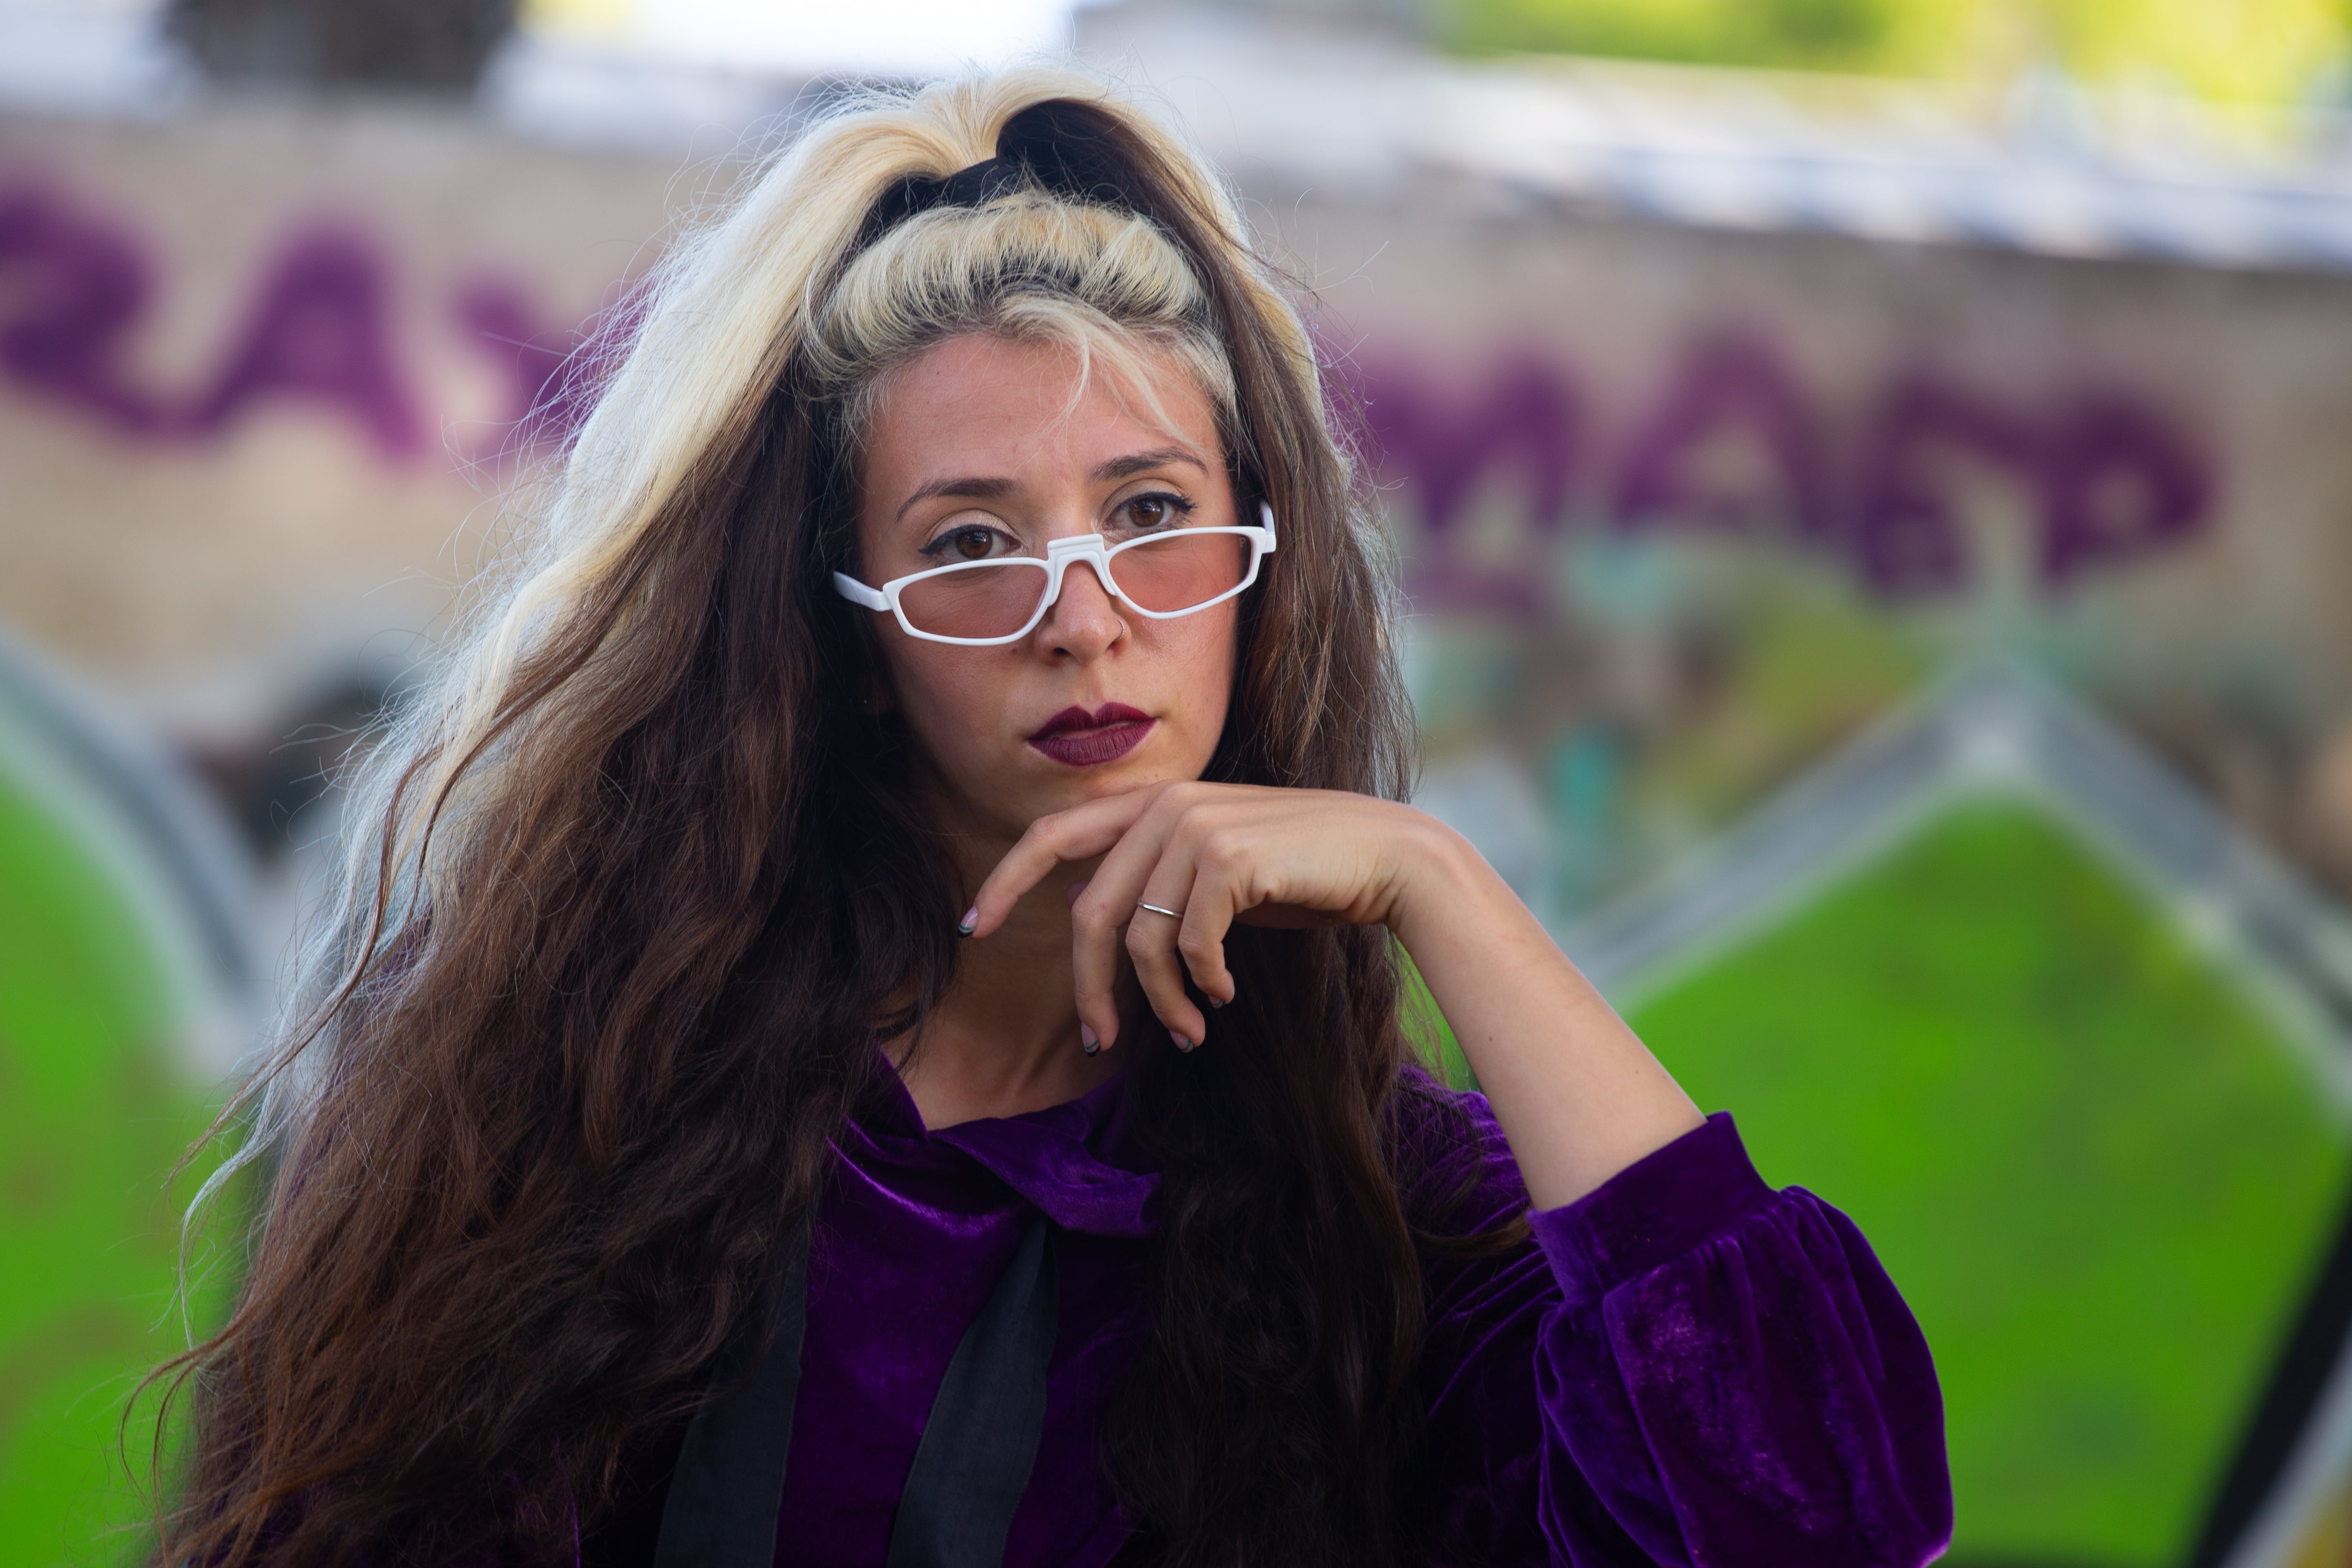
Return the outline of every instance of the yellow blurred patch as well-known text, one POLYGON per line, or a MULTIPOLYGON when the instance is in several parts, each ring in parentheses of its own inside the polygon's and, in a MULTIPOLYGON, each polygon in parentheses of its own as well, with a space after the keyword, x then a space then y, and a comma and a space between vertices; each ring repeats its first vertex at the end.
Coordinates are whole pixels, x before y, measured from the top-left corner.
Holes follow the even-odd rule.
POLYGON ((523 0, 519 23, 527 31, 545 37, 610 40, 625 37, 633 31, 637 14, 635 0, 523 0))

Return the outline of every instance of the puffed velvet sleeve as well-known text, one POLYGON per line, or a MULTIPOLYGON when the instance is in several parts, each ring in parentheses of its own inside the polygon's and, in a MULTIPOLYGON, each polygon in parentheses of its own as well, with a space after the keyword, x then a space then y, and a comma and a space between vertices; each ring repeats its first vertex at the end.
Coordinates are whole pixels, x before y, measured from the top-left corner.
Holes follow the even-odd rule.
MULTIPOLYGON (((1917 1324, 1852 1221, 1801 1188, 1769 1189, 1749 1162, 1729 1115, 1719 1114, 1569 1206, 1529 1214, 1531 1241, 1498 1257, 1430 1263, 1429 1334, 1420 1372, 1428 1415, 1410 1514, 1432 1563, 1561 1563, 1575 1568, 1916 1568, 1948 1544, 1952 1513, 1939 1389, 1917 1324)), ((1525 1190, 1482 1098, 1465 1096, 1471 1171, 1452 1161, 1448 1229, 1472 1229, 1525 1210, 1525 1190)))

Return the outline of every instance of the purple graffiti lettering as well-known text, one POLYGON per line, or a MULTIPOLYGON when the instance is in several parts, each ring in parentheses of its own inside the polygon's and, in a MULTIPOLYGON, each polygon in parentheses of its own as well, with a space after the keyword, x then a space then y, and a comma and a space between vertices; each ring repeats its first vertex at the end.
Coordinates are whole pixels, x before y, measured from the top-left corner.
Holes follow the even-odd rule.
POLYGON ((516 433, 526 446, 560 445, 575 434, 631 347, 651 305, 649 279, 642 277, 623 284, 609 304, 575 329, 547 327, 520 288, 501 279, 479 279, 459 289, 452 303, 454 316, 485 354, 509 373, 511 390, 509 416, 516 433))
POLYGON ((387 327, 388 289, 383 267, 373 250, 354 236, 336 229, 319 229, 299 236, 285 247, 261 289, 240 346, 188 418, 191 430, 209 435, 223 430, 254 403, 280 396, 339 408, 358 421, 386 457, 413 457, 422 447, 422 425, 395 364, 387 327))
MULTIPOLYGON (((1948 595, 1968 585, 1974 563, 1940 457, 1958 450, 2014 472, 2036 496, 2040 574, 2046 588, 2061 592, 2092 574, 2178 546, 2211 525, 2218 481, 2210 459, 2164 412, 2117 392, 2083 393, 2050 410, 2022 410, 1917 372, 1896 376, 1873 402, 1852 447, 1831 450, 1828 421, 1762 334, 1730 331, 1703 340, 1684 357, 1594 484, 1583 386, 1571 369, 1514 348, 1456 377, 1409 362, 1383 362, 1327 389, 1329 404, 1414 505, 1420 525, 1407 555, 1409 589, 1421 605, 1541 619, 1551 608, 1547 536, 1565 528, 1579 507, 1605 510, 1624 528, 1696 524, 1778 532, 1838 551, 1872 591, 1890 598, 1948 595), (1507 542, 1459 525, 1492 485, 1508 486, 1525 527, 1507 542), (1724 468, 1727 442, 1761 468, 1724 468)), ((0 184, 0 378, 131 437, 216 440, 258 403, 289 400, 354 420, 382 455, 411 458, 425 447, 425 425, 394 348, 389 272, 379 249, 346 228, 298 232, 275 257, 220 369, 189 399, 142 387, 124 358, 155 294, 155 270, 136 232, 73 204, 37 179, 0 184)), ((463 285, 448 301, 456 324, 506 377, 505 419, 533 447, 569 439, 634 341, 650 299, 640 279, 581 330, 553 325, 517 284, 488 277, 463 285)))
MULTIPOLYGON (((1844 555, 1864 584, 1885 598, 1925 597, 1960 591, 1973 576, 1970 543, 1937 458, 1945 452, 1965 452, 2013 472, 2035 496, 2041 573, 2045 586, 2061 591, 2089 572, 2174 546, 2210 525, 2215 484, 2209 464, 2172 419, 2139 400, 2115 395, 2080 396, 2054 415, 2027 413, 1923 374, 1900 374, 1876 400, 1847 462, 1832 463, 1824 421, 1778 356, 1759 337, 1720 335, 1690 354, 1622 448, 1612 504, 1621 527, 1701 524, 1746 529, 1774 525, 1844 555), (1746 438, 1765 460, 1762 474, 1707 472, 1708 451, 1723 437, 1746 438)), ((1541 616, 1544 574, 1526 569, 1536 554, 1497 568, 1464 558, 1450 527, 1465 500, 1498 468, 1534 469, 1529 541, 1557 527, 1570 507, 1569 457, 1577 412, 1570 374, 1520 360, 1487 375, 1475 396, 1444 396, 1439 377, 1391 366, 1370 382, 1366 431, 1419 500, 1423 530, 1408 555, 1409 585, 1418 605, 1541 616)))
POLYGON ((1742 529, 1762 522, 1779 523, 1819 539, 1833 533, 1822 440, 1814 416, 1778 354, 1757 337, 1727 333, 1703 343, 1688 356, 1653 411, 1640 422, 1622 457, 1614 501, 1614 513, 1622 523, 1688 521, 1742 529), (1725 490, 1696 470, 1700 453, 1719 436, 1748 433, 1759 440, 1775 473, 1764 492, 1725 490))
POLYGON ((2053 587, 2066 587, 2092 566, 2136 559, 2198 533, 2206 521, 2213 480, 2204 462, 2160 416, 2126 397, 2102 395, 2083 399, 2060 422, 2047 445, 2042 562, 2045 581, 2053 587))
POLYGON ((453 314, 481 352, 510 374, 511 394, 506 416, 526 444, 560 443, 575 429, 587 412, 588 401, 575 353, 584 339, 579 331, 547 329, 519 287, 502 280, 483 279, 461 288, 453 303, 453 314))
POLYGON ((1969 450, 2017 470, 2037 491, 2041 574, 2047 587, 2063 590, 2090 566, 2136 558, 2194 534, 2207 520, 2212 486, 2206 466, 2171 421, 2132 399, 2115 395, 2084 396, 2056 418, 2027 419, 1933 381, 1916 377, 1900 380, 1883 401, 1863 455, 1863 477, 1853 540, 1857 567, 1871 586, 1894 596, 1949 592, 1968 581, 1969 564, 1959 523, 1926 468, 1927 454, 1938 444, 1969 450))
POLYGON ((156 402, 130 384, 118 362, 125 334, 145 310, 152 293, 152 270, 131 236, 101 220, 75 213, 61 200, 36 185, 25 184, 0 193, 0 281, 16 284, 16 304, 0 329, 0 371, 26 386, 70 404, 126 432, 147 433, 162 427, 166 416, 156 402))
POLYGON ((1383 373, 1366 374, 1362 390, 1366 428, 1381 455, 1383 470, 1402 479, 1416 493, 1427 527, 1442 533, 1455 521, 1483 479, 1496 470, 1516 471, 1530 487, 1531 515, 1546 528, 1557 528, 1565 521, 1580 422, 1580 401, 1571 380, 1557 367, 1515 356, 1493 365, 1466 395, 1441 391, 1412 376, 1383 373))
POLYGON ((1888 597, 1917 597, 1956 591, 1969 580, 1972 569, 1962 527, 1930 466, 1937 448, 1956 447, 2023 471, 2030 481, 2040 473, 2040 443, 2025 424, 1984 400, 1926 376, 1901 377, 1885 394, 1867 430, 1861 457, 1859 494, 1849 542, 1863 581, 1888 597))

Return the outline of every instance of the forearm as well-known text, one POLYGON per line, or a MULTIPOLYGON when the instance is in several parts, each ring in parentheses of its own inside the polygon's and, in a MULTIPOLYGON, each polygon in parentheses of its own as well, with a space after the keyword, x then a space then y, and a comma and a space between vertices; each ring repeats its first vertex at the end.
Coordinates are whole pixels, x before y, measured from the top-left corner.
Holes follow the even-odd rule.
POLYGON ((1389 923, 1422 973, 1493 1107, 1537 1207, 1551 1208, 1575 1201, 1635 1161, 1701 1125, 1704 1118, 1670 1075, 1563 953, 1523 903, 1460 836, 1433 822, 1412 857, 1412 870, 1389 923))

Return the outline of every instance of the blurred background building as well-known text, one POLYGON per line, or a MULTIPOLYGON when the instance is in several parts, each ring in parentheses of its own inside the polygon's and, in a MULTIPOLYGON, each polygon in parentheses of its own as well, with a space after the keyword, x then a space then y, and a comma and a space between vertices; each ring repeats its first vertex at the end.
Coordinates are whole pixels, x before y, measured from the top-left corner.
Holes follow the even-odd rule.
POLYGON ((118 1474, 118 1418, 138 1373, 221 1305, 235 1259, 199 1258, 184 1315, 173 1303, 178 1211, 199 1171, 163 1184, 266 1017, 305 874, 335 833, 330 772, 369 714, 397 693, 503 529, 503 503, 578 416, 566 357, 672 236, 844 86, 1071 53, 1179 121, 1233 175, 1264 241, 1294 274, 1385 500, 1404 569, 1428 805, 1469 832, 1707 1106, 1735 1109, 1769 1178, 1809 1184, 1857 1215, 1926 1322, 1945 1380, 1960 1522, 1950 1562, 1984 1568, 2342 1568, 2352 1554, 2352 15, 2330 0, 1293 0, 1289 4, 693 0, 0 0, 0 1564, 117 1562, 134 1551, 140 1500, 118 1474))

